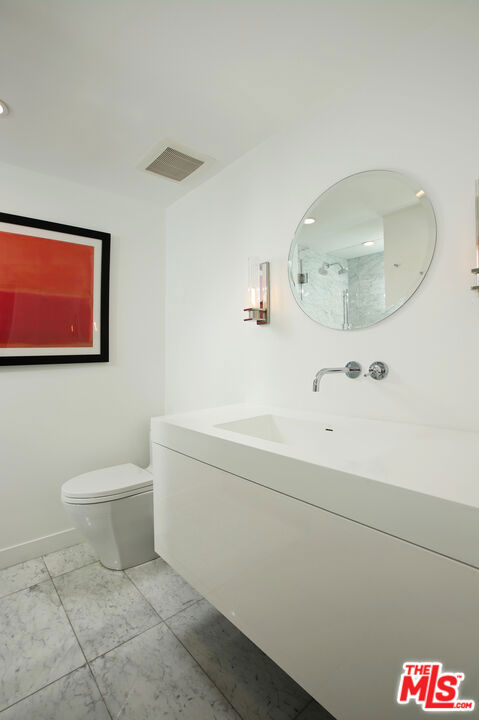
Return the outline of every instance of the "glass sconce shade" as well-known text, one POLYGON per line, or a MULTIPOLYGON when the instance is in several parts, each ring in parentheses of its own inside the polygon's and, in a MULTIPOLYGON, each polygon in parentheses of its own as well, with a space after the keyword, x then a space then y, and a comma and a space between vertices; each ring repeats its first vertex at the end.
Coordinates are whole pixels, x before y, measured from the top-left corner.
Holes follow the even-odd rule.
POLYGON ((260 262, 255 258, 250 258, 248 262, 248 307, 243 310, 249 315, 243 320, 248 321, 254 320, 259 325, 269 324, 269 262, 260 262))

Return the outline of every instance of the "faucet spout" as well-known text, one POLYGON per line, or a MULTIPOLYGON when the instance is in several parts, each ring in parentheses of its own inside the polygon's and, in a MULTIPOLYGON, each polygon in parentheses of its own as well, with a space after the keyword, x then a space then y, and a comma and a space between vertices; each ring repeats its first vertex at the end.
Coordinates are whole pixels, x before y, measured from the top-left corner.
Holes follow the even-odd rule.
POLYGON ((353 379, 359 376, 361 372, 361 365, 354 361, 349 361, 344 367, 328 368, 321 368, 316 374, 313 381, 313 392, 319 392, 320 382, 324 375, 342 373, 353 379))
POLYGON ((325 368, 321 369, 317 372, 313 381, 313 392, 319 392, 319 388, 321 380, 325 374, 342 373, 346 373, 346 367, 340 367, 338 368, 325 368))

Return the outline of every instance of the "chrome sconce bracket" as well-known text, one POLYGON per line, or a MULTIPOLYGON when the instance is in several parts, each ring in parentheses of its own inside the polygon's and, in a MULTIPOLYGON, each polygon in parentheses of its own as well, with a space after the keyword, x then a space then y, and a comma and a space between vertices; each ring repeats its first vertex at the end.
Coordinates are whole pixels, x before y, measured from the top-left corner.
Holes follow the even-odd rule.
POLYGON ((256 325, 262 325, 269 324, 270 320, 270 262, 263 262, 256 265, 250 266, 249 295, 252 303, 252 307, 244 308, 244 312, 248 313, 248 316, 244 318, 244 322, 251 321, 256 321, 256 325))
MULTIPOLYGON (((476 265, 479 266, 479 180, 476 180, 475 187, 475 206, 476 228, 476 265)), ((471 290, 479 291, 479 285, 477 282, 477 276, 479 273, 479 267, 471 268, 471 272, 476 276, 476 284, 471 286, 471 290)))
MULTIPOLYGON (((477 276, 479 273, 479 268, 472 268, 471 271, 471 273, 475 274, 477 276)), ((477 285, 472 285, 470 289, 473 290, 479 291, 479 284, 475 284, 477 285)))
POLYGON ((267 314, 267 309, 264 310, 256 308, 245 308, 243 311, 248 313, 248 317, 244 318, 244 322, 255 320, 258 325, 266 324, 268 323, 267 314))

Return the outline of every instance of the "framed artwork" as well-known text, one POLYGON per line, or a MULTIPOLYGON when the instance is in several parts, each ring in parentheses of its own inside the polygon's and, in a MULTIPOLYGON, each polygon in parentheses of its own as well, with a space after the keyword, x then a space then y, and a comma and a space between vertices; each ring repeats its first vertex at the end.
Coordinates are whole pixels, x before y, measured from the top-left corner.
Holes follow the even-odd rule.
POLYGON ((0 365, 16 365, 85 362, 107 362, 109 357, 109 288, 110 234, 102 232, 8 214, 0 212, 0 365))

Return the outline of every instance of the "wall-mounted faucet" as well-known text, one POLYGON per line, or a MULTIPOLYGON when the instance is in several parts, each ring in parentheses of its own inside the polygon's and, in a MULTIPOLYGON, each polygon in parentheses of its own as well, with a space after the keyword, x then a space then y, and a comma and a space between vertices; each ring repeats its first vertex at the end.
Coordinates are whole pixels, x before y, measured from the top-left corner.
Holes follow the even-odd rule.
POLYGON ((324 368, 318 371, 313 381, 313 392, 319 392, 319 388, 322 377, 327 374, 340 373, 344 373, 348 377, 353 379, 358 377, 361 373, 361 365, 355 361, 349 361, 344 367, 336 368, 324 368))

